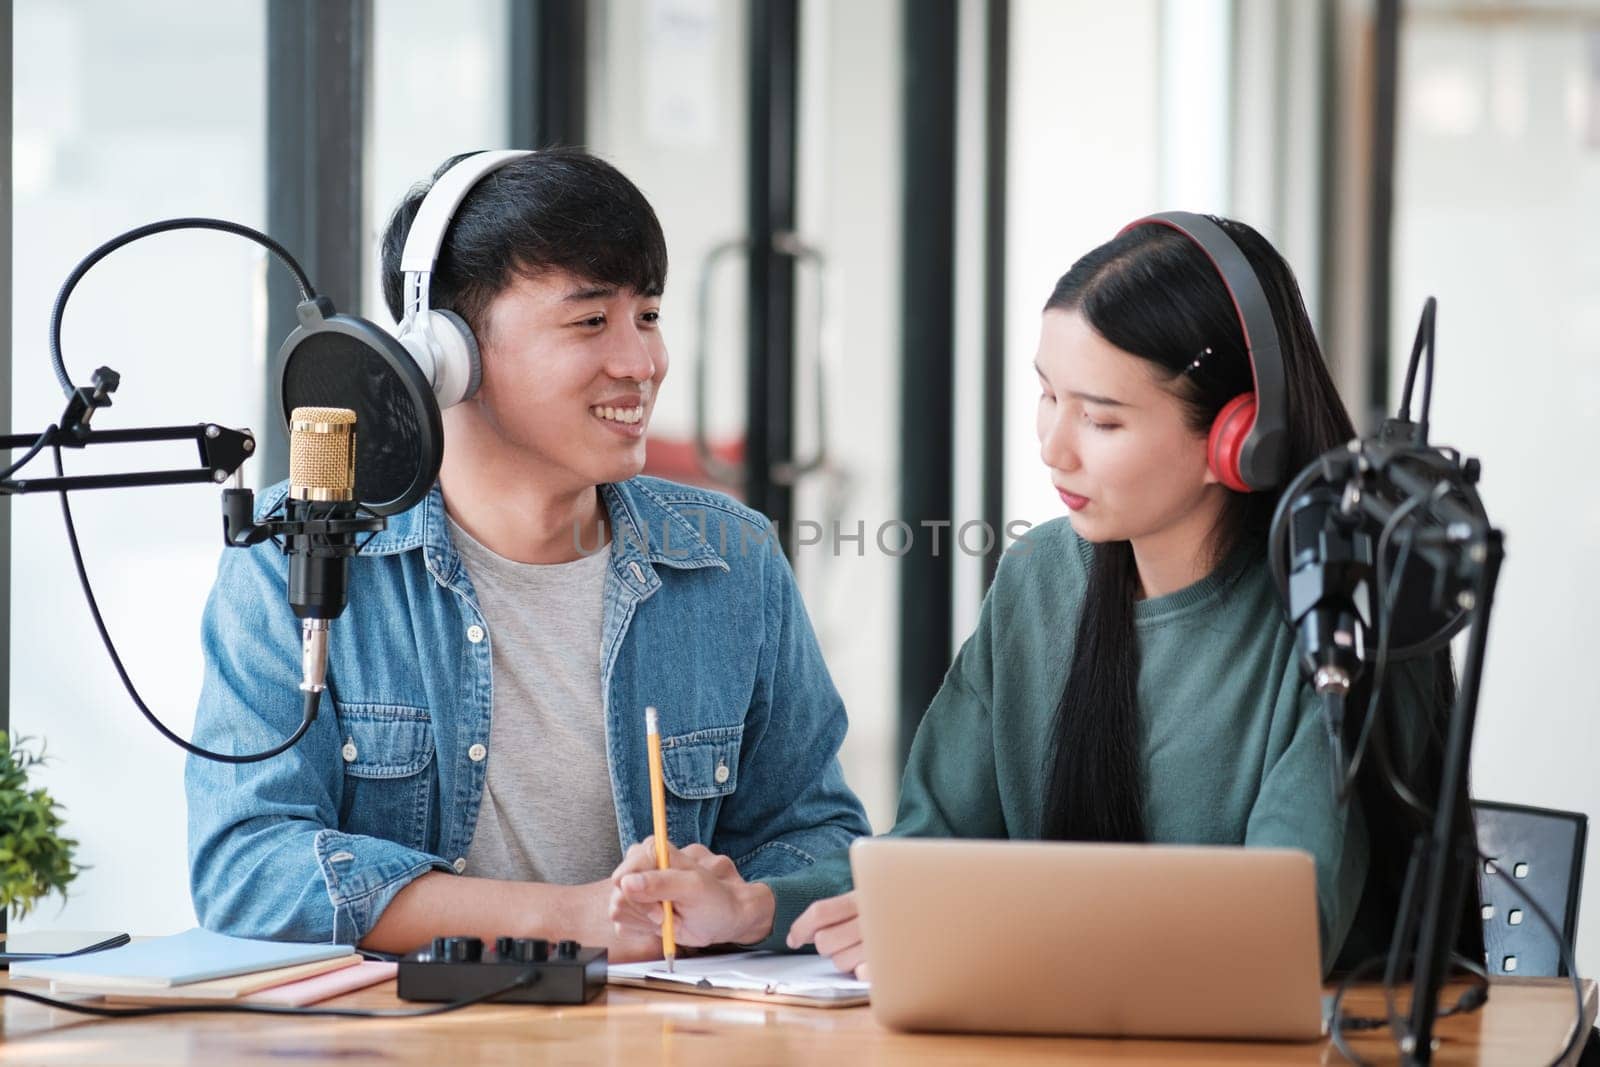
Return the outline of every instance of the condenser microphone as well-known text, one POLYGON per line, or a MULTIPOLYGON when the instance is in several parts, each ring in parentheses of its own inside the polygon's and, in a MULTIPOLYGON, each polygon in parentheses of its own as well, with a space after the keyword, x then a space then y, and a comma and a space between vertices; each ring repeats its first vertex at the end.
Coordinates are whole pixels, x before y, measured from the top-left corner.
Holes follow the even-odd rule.
POLYGON ((1291 500, 1288 511, 1290 563, 1288 591, 1289 614, 1301 660, 1301 669, 1321 698, 1323 723, 1331 750, 1334 795, 1343 797, 1345 770, 1344 721, 1346 698, 1367 662, 1367 639, 1372 623, 1372 541, 1362 522, 1364 516, 1344 499, 1349 490, 1323 481, 1291 500))
POLYGON ((1372 543, 1359 512, 1352 513, 1342 505, 1340 487, 1320 483, 1296 498, 1289 506, 1290 540, 1289 609, 1304 672, 1318 692, 1348 692, 1367 660, 1367 640, 1373 617, 1371 588, 1373 568, 1372 543))
POLYGON ((325 689, 329 625, 346 607, 349 560, 357 548, 352 532, 329 532, 327 522, 354 518, 358 507, 355 499, 356 413, 348 408, 297 406, 290 415, 290 473, 285 517, 292 523, 303 524, 301 531, 287 535, 289 606, 302 622, 302 691, 313 695, 325 689))

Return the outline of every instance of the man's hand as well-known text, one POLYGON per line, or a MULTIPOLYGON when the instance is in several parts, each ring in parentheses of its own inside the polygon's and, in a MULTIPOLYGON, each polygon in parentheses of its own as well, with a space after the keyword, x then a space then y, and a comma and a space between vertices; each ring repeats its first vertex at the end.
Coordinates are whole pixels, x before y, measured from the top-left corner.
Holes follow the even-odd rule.
POLYGON ((550 939, 574 939, 587 946, 606 947, 615 962, 660 959, 660 937, 619 936, 608 915, 613 886, 609 879, 574 886, 465 877, 433 870, 413 880, 395 896, 361 944, 380 952, 406 953, 440 935, 472 935, 489 942, 501 935, 550 939))
POLYGON ((852 974, 864 981, 869 980, 865 958, 865 948, 859 922, 859 912, 856 893, 849 893, 814 902, 794 922, 787 937, 788 947, 796 949, 813 942, 819 954, 828 956, 841 973, 852 974))
POLYGON ((775 898, 765 884, 745 882, 731 860, 697 843, 680 850, 669 845, 669 870, 657 870, 653 836, 630 848, 611 878, 610 917, 618 937, 633 939, 642 935, 655 937, 658 954, 663 901, 673 903, 675 943, 692 948, 724 943, 748 944, 762 940, 771 932, 775 898))
POLYGON ((586 946, 607 948, 609 961, 619 963, 662 959, 662 947, 658 927, 654 932, 635 930, 623 931, 612 923, 609 917, 610 902, 614 887, 610 879, 569 887, 573 907, 579 916, 573 936, 586 946))

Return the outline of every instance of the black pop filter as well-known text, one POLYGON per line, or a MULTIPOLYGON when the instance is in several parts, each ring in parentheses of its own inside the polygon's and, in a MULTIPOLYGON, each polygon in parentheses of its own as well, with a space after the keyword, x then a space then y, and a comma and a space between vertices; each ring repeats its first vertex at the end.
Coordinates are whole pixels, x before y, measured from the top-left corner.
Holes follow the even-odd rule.
POLYGON ((358 502, 379 515, 390 516, 411 508, 426 496, 438 475, 444 449, 440 409, 425 375, 394 336, 363 318, 336 313, 330 300, 319 296, 298 305, 299 326, 286 338, 277 355, 285 426, 294 407, 344 407, 356 412, 355 496, 358 502))

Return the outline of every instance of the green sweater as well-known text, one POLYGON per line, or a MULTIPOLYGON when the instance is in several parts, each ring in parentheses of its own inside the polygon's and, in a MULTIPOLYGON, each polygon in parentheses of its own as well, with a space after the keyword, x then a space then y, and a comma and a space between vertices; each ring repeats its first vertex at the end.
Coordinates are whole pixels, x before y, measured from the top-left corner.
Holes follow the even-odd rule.
MULTIPOLYGON (((1331 756, 1316 697, 1300 680, 1292 634, 1283 623, 1264 557, 1258 551, 1237 553, 1213 574, 1178 592, 1134 605, 1140 656, 1138 691, 1147 834, 1150 842, 1291 847, 1309 852, 1315 860, 1324 963, 1330 967, 1352 929, 1368 867, 1368 839, 1357 801, 1342 811, 1332 797, 1331 756)), ((961 649, 917 731, 905 770, 894 836, 1037 839, 1040 835, 1054 716, 1070 665, 1092 548, 1062 518, 1036 528, 1006 555, 982 607, 976 630, 961 649)), ((840 851, 797 873, 769 881, 776 900, 773 934, 763 946, 780 947, 791 924, 810 902, 851 889, 848 855, 840 851)), ((1409 697, 1420 672, 1402 675, 1409 697)))

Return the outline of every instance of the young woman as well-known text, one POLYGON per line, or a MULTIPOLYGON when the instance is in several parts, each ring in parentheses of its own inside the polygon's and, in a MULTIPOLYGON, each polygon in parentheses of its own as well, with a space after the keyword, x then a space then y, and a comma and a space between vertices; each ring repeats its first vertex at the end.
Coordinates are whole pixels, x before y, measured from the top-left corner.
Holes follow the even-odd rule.
MULTIPOLYGON (((1001 564, 977 624, 918 729, 905 773, 895 835, 1297 847, 1315 857, 1324 964, 1352 964, 1388 942, 1418 814, 1394 802, 1377 768, 1393 764, 1426 801, 1437 795, 1437 761, 1423 752, 1454 693, 1448 655, 1393 665, 1385 685, 1374 749, 1347 806, 1331 795, 1332 759, 1314 693, 1301 681, 1293 635, 1284 623, 1267 564, 1266 534, 1282 483, 1324 451, 1356 435, 1323 362, 1291 270, 1266 240, 1245 224, 1213 219, 1256 274, 1275 321, 1285 381, 1286 464, 1279 488, 1255 493, 1229 489, 1208 457, 1208 432, 1226 404, 1255 388, 1239 313, 1217 267, 1194 239, 1170 226, 1145 221, 1088 253, 1060 280, 1046 305, 1035 366, 1040 386, 1036 420, 1042 461, 1069 514, 1034 530, 1001 564)), ((726 861, 694 847, 675 856, 674 869, 653 874, 647 849, 634 850, 617 871, 611 911, 621 933, 655 930, 663 899, 675 903, 678 943, 813 944, 848 972, 865 958, 846 856, 838 855, 766 884, 744 884, 726 861)), ((1357 691, 1349 703, 1358 730, 1367 699, 1357 691)))

